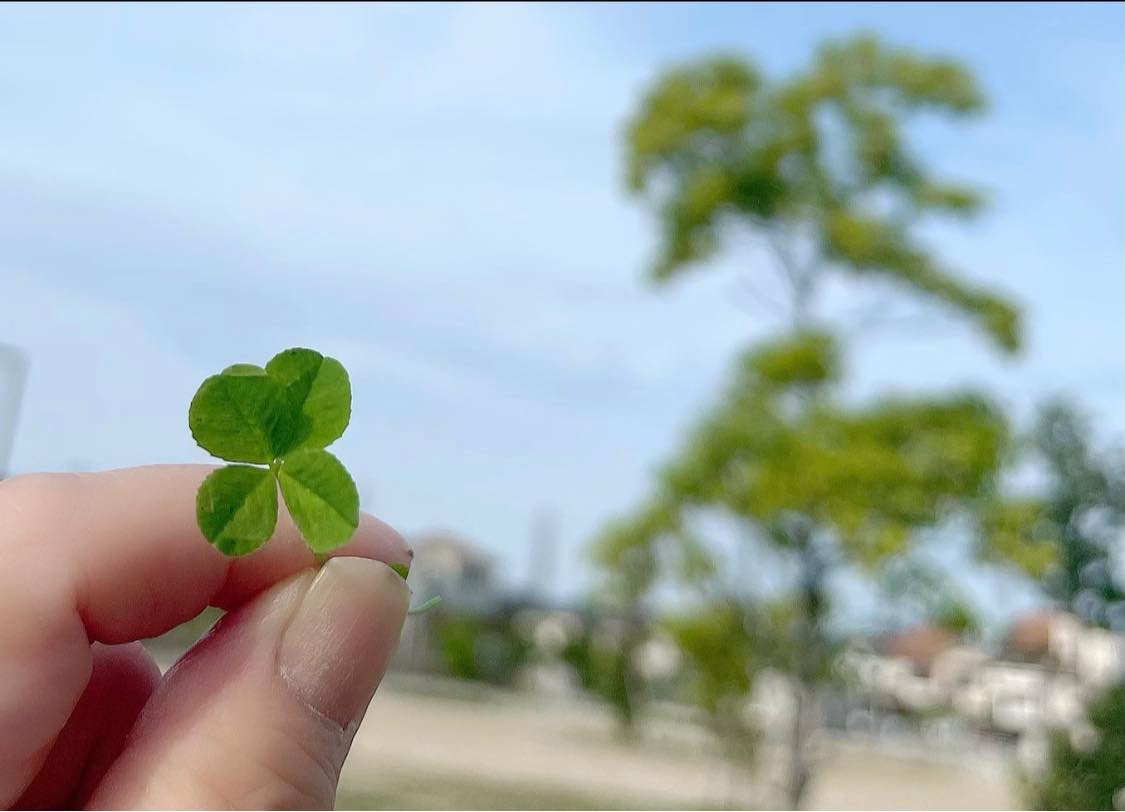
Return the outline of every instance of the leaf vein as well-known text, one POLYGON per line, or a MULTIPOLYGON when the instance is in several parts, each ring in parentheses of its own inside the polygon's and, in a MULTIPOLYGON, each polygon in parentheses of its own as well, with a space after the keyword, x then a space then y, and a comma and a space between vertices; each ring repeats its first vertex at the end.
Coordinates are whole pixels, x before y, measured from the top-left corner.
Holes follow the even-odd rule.
POLYGON ((222 390, 224 395, 231 404, 234 410, 245 424, 249 426, 262 442, 268 456, 272 456, 273 452, 273 446, 268 436, 261 426, 249 419, 246 413, 242 410, 237 398, 234 397, 229 390, 227 382, 223 381, 222 390))

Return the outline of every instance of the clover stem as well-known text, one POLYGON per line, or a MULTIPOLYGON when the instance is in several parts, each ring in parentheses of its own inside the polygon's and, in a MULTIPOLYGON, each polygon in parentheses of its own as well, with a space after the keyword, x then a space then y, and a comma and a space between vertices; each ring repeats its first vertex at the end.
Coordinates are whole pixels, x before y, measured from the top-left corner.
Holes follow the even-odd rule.
POLYGON ((408 608, 407 615, 414 615, 423 613, 433 608, 442 602, 441 596, 434 596, 420 605, 412 608, 408 608))
POLYGON ((318 569, 322 567, 328 561, 329 557, 328 555, 321 553, 314 553, 314 558, 316 566, 318 569))

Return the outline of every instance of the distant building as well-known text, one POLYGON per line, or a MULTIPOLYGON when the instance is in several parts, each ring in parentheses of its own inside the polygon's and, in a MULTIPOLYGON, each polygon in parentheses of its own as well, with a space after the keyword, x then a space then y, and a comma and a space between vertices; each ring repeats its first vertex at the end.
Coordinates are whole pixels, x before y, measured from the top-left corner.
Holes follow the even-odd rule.
POLYGON ((951 711, 983 735, 1019 742, 1021 751, 1040 751, 1045 730, 1062 727, 1076 732, 1083 726, 1086 701, 1125 674, 1125 648, 1119 636, 1104 629, 1086 626, 1074 615, 1054 609, 1043 609, 1018 616, 993 652, 959 643, 950 632, 924 625, 866 642, 853 643, 843 661, 854 682, 846 711, 852 718, 872 719, 872 714, 921 711, 927 714, 951 711))
POLYGON ((942 654, 955 645, 957 638, 949 631, 943 627, 931 625, 921 625, 888 635, 879 640, 876 647, 885 657, 903 660, 909 664, 914 674, 923 677, 929 677, 935 662, 942 654))
POLYGON ((1050 630, 1058 617, 1066 618, 1071 617, 1055 609, 1038 609, 1026 613, 1017 617, 1010 626, 1003 642, 1004 652, 1014 659, 1030 662, 1041 662, 1049 655, 1051 634, 1050 630))
POLYGON ((1087 626, 1075 615, 1055 609, 1045 609, 1022 615, 1013 623, 1005 640, 1005 653, 1009 659, 1035 663, 1050 669, 1071 673, 1082 683, 1096 688, 1107 686, 1122 676, 1125 646, 1120 635, 1102 628, 1087 626))
POLYGON ((489 554, 466 539, 453 533, 441 531, 423 534, 410 539, 415 554, 411 567, 410 579, 416 600, 425 601, 434 596, 441 596, 443 602, 450 610, 462 613, 484 614, 495 610, 504 599, 495 578, 493 559, 489 554))
POLYGON ((591 645, 612 652, 628 645, 634 652, 633 668, 649 680, 669 679, 680 665, 679 650, 666 638, 652 634, 648 618, 639 610, 613 610, 558 601, 533 590, 508 588, 498 579, 494 557, 461 535, 446 531, 433 531, 410 538, 414 553, 409 579, 415 605, 440 595, 441 603, 431 612, 408 617, 392 665, 398 669, 435 674, 449 669, 449 653, 475 658, 482 673, 509 660, 517 649, 519 653, 515 684, 539 692, 569 695, 581 691, 581 677, 571 657, 582 657, 569 649, 591 645), (443 637, 453 627, 453 638, 443 637), (468 640, 472 651, 463 650, 468 640))
MULTIPOLYGON (((489 554, 463 537, 448 531, 434 531, 414 536, 410 540, 414 553, 409 578, 415 603, 419 604, 439 595, 441 599, 440 613, 480 617, 495 612, 505 601, 496 581, 493 560, 489 554)), ((440 652, 436 649, 432 629, 433 616, 428 613, 408 617, 392 665, 396 668, 420 671, 434 671, 440 668, 440 652)))

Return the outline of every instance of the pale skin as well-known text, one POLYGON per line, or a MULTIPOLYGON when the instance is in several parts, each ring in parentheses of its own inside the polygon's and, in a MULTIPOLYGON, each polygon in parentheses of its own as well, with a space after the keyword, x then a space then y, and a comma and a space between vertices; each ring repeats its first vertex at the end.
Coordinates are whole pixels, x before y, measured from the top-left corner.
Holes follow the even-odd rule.
POLYGON ((0 482, 0 808, 332 808, 343 759, 397 642, 409 600, 409 589, 387 563, 409 564, 413 554, 400 535, 374 517, 363 515, 355 535, 319 569, 282 506, 275 536, 255 554, 230 560, 206 543, 195 524, 194 494, 210 466, 154 466, 91 474, 33 475, 0 482), (228 610, 220 624, 163 677, 137 640, 158 635, 193 617, 210 604, 228 610))

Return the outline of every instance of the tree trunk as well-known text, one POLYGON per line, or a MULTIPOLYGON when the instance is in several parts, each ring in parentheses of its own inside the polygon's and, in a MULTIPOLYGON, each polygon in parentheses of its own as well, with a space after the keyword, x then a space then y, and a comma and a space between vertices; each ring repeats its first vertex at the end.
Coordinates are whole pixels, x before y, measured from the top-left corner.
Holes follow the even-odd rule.
POLYGON ((797 642, 793 680, 793 692, 794 702, 789 745, 788 773, 785 785, 787 805, 793 809, 801 809, 812 773, 812 765, 808 750, 809 739, 815 725, 815 704, 818 673, 823 654, 821 627, 823 604, 823 583, 824 565, 812 545, 811 532, 801 532, 796 546, 800 553, 801 577, 797 642))
POLYGON ((801 809, 810 773, 807 757, 805 752, 807 745, 807 701, 805 685, 794 683, 794 706, 791 727, 790 747, 787 782, 785 787, 787 806, 792 809, 801 809))

